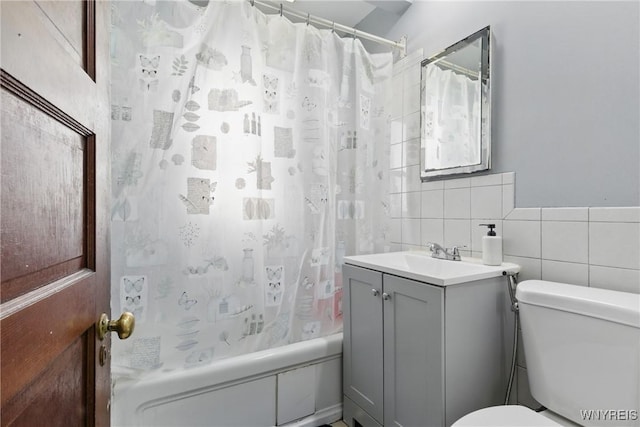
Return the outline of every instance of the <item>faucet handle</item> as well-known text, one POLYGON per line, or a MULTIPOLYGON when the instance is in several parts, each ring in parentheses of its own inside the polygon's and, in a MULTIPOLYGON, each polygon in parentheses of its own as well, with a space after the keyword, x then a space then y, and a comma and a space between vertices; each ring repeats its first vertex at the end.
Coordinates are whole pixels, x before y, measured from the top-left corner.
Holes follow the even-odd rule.
POLYGON ((453 258, 453 260, 460 260, 461 258, 459 251, 460 248, 465 248, 468 246, 466 245, 462 245, 460 246, 453 246, 451 249, 451 254, 453 258))

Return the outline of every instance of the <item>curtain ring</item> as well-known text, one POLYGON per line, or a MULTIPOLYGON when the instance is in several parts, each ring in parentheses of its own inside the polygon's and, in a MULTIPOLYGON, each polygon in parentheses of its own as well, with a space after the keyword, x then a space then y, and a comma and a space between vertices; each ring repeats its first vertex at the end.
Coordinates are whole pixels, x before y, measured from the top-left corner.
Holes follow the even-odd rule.
POLYGON ((332 33, 335 33, 335 22, 336 21, 332 22, 332 26, 331 29, 332 33))
POLYGON ((357 29, 354 28, 353 35, 353 39, 355 40, 357 36, 357 29))
POLYGON ((284 4, 280 3, 280 15, 282 18, 283 14, 283 5, 284 4))
POLYGON ((307 14, 306 25, 309 26, 310 22, 310 15, 309 13, 307 14))
POLYGON ((254 7, 255 7, 255 0, 250 0, 251 6, 254 7))

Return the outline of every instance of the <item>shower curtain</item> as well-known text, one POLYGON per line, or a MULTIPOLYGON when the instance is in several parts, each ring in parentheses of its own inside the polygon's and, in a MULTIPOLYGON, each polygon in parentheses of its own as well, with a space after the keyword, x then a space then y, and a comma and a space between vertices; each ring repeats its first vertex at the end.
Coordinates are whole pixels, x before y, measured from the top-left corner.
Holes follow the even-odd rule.
POLYGON ((388 251, 388 113, 385 108, 389 94, 392 53, 369 55, 358 40, 303 24, 294 24, 281 15, 266 15, 246 1, 174 1, 114 2, 112 6, 112 312, 131 311, 136 315, 136 330, 130 340, 113 342, 113 365, 134 371, 167 370, 203 365, 218 359, 323 336, 342 330, 342 261, 345 255, 388 251))
POLYGON ((443 69, 437 64, 428 64, 425 71, 425 111, 424 115, 425 125, 424 134, 426 142, 426 167, 439 169, 480 163, 481 116, 476 112, 480 111, 481 92, 486 90, 478 78, 472 79, 466 75, 460 74, 448 69, 443 69))

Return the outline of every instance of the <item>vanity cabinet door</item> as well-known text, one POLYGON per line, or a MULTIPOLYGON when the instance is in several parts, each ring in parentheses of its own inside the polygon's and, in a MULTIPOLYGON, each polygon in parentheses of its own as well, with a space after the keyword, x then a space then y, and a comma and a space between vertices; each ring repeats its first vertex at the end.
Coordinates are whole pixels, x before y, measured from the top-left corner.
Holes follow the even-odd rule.
POLYGON ((444 324, 443 320, 444 308, 444 289, 418 282, 385 274, 383 280, 384 346, 384 426, 444 426, 444 365, 443 350, 444 324))
POLYGON ((343 265, 343 288, 345 292, 343 302, 344 339, 343 358, 343 388, 345 395, 382 425, 383 419, 383 342, 382 273, 348 265, 343 265))

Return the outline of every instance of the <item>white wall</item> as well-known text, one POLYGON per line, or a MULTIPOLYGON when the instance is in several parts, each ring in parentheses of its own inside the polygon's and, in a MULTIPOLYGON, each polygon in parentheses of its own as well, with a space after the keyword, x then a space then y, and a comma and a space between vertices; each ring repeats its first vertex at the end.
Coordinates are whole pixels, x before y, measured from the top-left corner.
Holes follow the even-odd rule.
POLYGON ((538 2, 504 1, 490 2, 426 1, 416 0, 384 37, 399 39, 401 35, 408 35, 408 52, 422 48, 426 58, 487 25, 491 25, 493 40, 493 173, 515 171, 517 176, 515 203, 516 207, 640 206, 640 3, 636 1, 617 2, 569 1, 538 2))

